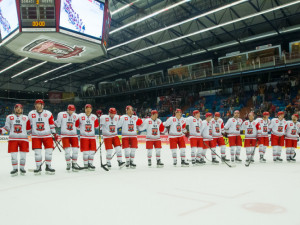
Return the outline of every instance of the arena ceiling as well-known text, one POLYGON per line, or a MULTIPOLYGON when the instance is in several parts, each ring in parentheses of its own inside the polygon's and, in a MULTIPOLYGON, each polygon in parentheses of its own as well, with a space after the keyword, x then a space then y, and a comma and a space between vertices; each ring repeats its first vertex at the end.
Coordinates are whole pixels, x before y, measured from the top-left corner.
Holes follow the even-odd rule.
POLYGON ((226 52, 231 52, 235 50, 246 50, 261 43, 286 42, 299 39, 300 23, 300 1, 290 0, 241 0, 235 1, 223 0, 110 0, 110 8, 112 15, 111 31, 107 56, 100 57, 85 63, 65 65, 39 61, 34 59, 24 59, 10 52, 4 47, 0 47, 0 89, 9 89, 31 91, 47 91, 51 90, 66 91, 78 91, 81 84, 98 82, 165 69, 171 66, 187 62, 195 62, 201 59, 208 59, 216 55, 224 56, 226 52), (16 78, 10 78, 17 73, 23 73, 16 78), (23 72, 34 66, 36 67, 27 72, 23 72), (17 66, 9 67, 19 62, 17 66))

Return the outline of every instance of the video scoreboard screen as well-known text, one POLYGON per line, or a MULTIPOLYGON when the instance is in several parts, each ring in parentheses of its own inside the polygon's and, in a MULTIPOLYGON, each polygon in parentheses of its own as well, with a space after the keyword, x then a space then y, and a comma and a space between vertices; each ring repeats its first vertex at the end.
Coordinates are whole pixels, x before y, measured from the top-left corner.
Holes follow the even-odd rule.
POLYGON ((104 12, 105 4, 98 0, 61 0, 60 16, 60 20, 59 25, 62 29, 76 33, 82 36, 90 37, 97 40, 102 40, 103 28, 104 12))
POLYGON ((1 39, 4 39, 14 32, 15 30, 19 28, 19 24, 17 10, 16 2, 12 0, 0 0, 0 27, 1 39))
POLYGON ((22 28, 54 28, 56 27, 55 6, 55 0, 20 0, 20 4, 21 22, 22 28))

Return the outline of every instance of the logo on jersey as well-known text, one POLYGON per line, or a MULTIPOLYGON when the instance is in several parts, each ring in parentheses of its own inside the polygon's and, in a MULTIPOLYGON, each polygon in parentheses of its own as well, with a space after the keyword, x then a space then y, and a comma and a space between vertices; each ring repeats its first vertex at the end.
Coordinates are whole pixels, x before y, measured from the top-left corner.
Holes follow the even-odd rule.
POLYGON ((109 118, 106 118, 105 121, 108 122, 109 120, 109 118))
POLYGON ((182 126, 178 125, 176 127, 177 132, 181 132, 181 127, 182 126))
POLYGON ((14 117, 12 116, 10 116, 10 120, 14 120, 14 117))
POLYGON ((22 120, 25 121, 26 121, 26 117, 22 117, 22 120))
POLYGON ((22 133, 22 125, 20 124, 15 124, 14 127, 14 133, 22 133))
POLYGON ((44 122, 37 122, 36 125, 36 130, 39 131, 44 131, 45 130, 44 126, 44 122))
POLYGON ((251 135, 252 133, 253 135, 253 128, 248 128, 247 130, 247 134, 251 135))
POLYGON ((149 121, 149 124, 152 124, 152 121, 149 121))
POLYGON ((158 129, 157 128, 153 128, 152 131, 152 135, 154 136, 158 135, 158 129))
POLYGON ((32 114, 32 118, 36 118, 36 114, 32 114))
POLYGON ((63 118, 67 118, 67 115, 65 114, 63 114, 63 118))
POLYGON ((74 114, 73 119, 76 119, 76 115, 75 116, 74 114))
POLYGON ((193 122, 196 122, 196 119, 193 119, 193 122))
POLYGON ((132 124, 128 124, 128 130, 129 132, 133 132, 134 130, 134 125, 132 124))
POLYGON ((125 117, 125 121, 128 121, 128 117, 125 117))
POLYGON ((115 125, 110 125, 109 127, 109 131, 112 133, 115 133, 115 125))
POLYGON ((73 123, 71 122, 67 122, 67 130, 72 131, 73 129, 73 123))
POLYGON ((85 117, 83 115, 82 120, 85 120, 85 117))
POLYGON ((44 117, 47 117, 47 114, 45 112, 44 117))
POLYGON ((95 121, 95 118, 93 117, 90 119, 93 121, 95 121))
POLYGON ((85 127, 85 132, 91 132, 92 130, 92 125, 90 124, 86 124, 85 127))
POLYGON ((173 118, 173 122, 176 122, 176 118, 173 118))

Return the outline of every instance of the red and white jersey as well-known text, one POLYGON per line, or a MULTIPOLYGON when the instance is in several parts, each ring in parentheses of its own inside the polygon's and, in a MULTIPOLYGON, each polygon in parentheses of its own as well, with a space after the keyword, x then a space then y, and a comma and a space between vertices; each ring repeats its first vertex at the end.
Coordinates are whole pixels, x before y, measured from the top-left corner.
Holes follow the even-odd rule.
POLYGON ((163 125, 166 127, 170 127, 169 130, 169 138, 178 137, 184 136, 183 135, 183 128, 184 130, 186 126, 186 122, 184 118, 182 117, 179 119, 178 119, 175 117, 169 117, 165 123, 164 121, 163 125))
POLYGON ((117 125, 120 117, 119 115, 115 115, 112 119, 109 115, 102 115, 100 118, 100 123, 102 130, 102 134, 104 139, 107 138, 113 137, 117 135, 117 125))
POLYGON ((142 125, 138 128, 141 131, 146 130, 146 138, 147 140, 151 140, 155 139, 160 140, 160 135, 164 130, 165 128, 161 120, 159 119, 154 120, 150 118, 148 118, 144 120, 142 125))
POLYGON ((189 127, 190 138, 201 137, 202 137, 200 131, 201 125, 202 127, 202 121, 199 117, 199 119, 194 118, 196 117, 191 116, 186 119, 186 125, 190 126, 189 127))
POLYGON ((226 133, 227 131, 229 137, 230 136, 239 136, 240 134, 240 129, 243 122, 242 119, 238 118, 239 119, 233 118, 229 118, 224 127, 226 133))
POLYGON ((298 122, 294 123, 293 121, 287 121, 286 130, 286 134, 285 139, 288 139, 297 140, 298 136, 300 132, 300 123, 298 122))
POLYGON ((277 118, 273 118, 270 123, 269 127, 273 135, 280 136, 281 136, 285 135, 285 131, 287 123, 285 119, 280 120, 277 118))
POLYGON ((39 138, 52 137, 51 134, 56 132, 55 129, 54 119, 52 114, 50 111, 46 110, 44 110, 40 113, 39 114, 36 110, 32 110, 29 114, 28 116, 30 123, 32 131, 32 138, 39 138))
POLYGON ((99 126, 99 122, 97 117, 95 114, 91 114, 88 116, 87 117, 86 113, 80 113, 76 122, 75 121, 75 125, 80 131, 80 138, 96 138, 95 135, 95 128, 96 130, 99 126))
POLYGON ((255 121, 259 123, 261 128, 261 133, 260 131, 259 137, 268 137, 268 133, 270 130, 269 126, 270 124, 270 119, 265 120, 262 118, 257 118, 259 119, 255 119, 257 120, 255 121))
POLYGON ((224 123, 222 119, 220 117, 218 120, 212 119, 211 121, 213 128, 212 133, 213 137, 220 137, 224 136, 221 134, 224 133, 224 123))
POLYGON ((121 116, 117 126, 118 128, 121 127, 122 129, 122 137, 130 137, 137 136, 137 126, 140 126, 143 122, 142 120, 137 117, 138 116, 132 115, 131 117, 127 115, 122 115, 124 116, 121 116))
POLYGON ((256 138, 261 131, 260 123, 254 120, 250 122, 250 120, 245 120, 247 121, 244 121, 241 127, 242 128, 240 129, 245 131, 245 138, 252 139, 256 139, 256 138))
POLYGON ((6 118, 5 126, 2 128, 0 128, 2 130, 2 134, 3 133, 9 132, 9 140, 23 140, 28 142, 28 137, 27 132, 31 130, 30 122, 29 121, 28 117, 24 115, 20 115, 18 116, 14 114, 10 114, 12 115, 8 115, 6 118))
POLYGON ((56 121, 55 122, 56 127, 61 127, 61 136, 64 137, 72 137, 77 136, 77 130, 75 124, 75 123, 78 119, 78 115, 76 113, 72 113, 72 115, 65 111, 66 112, 61 112, 59 113, 56 121))
POLYGON ((207 120, 204 120, 201 127, 200 131, 204 141, 209 141, 213 140, 213 135, 212 137, 213 130, 212 121, 208 122, 207 120))

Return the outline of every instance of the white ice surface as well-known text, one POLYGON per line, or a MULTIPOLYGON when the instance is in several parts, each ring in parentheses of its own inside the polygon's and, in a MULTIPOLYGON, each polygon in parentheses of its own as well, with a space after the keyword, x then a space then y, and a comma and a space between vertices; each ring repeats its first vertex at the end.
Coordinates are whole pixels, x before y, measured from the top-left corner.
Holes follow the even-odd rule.
MULTIPOLYGON (((256 162, 249 167, 245 167, 244 162, 233 168, 228 168, 225 164, 217 165, 212 165, 208 162, 206 166, 195 166, 187 168, 173 167, 171 153, 167 145, 163 145, 162 160, 165 164, 165 168, 148 168, 145 145, 141 144, 136 154, 137 169, 118 169, 116 159, 113 160, 113 169, 107 173, 99 167, 99 153, 96 154, 95 160, 96 172, 87 172, 69 173, 65 171, 64 154, 55 150, 53 160, 53 168, 57 169, 54 176, 48 175, 35 176, 28 171, 26 176, 11 177, 9 173, 11 169, 10 156, 7 152, 7 143, 0 143, 0 225, 69 225, 120 224, 124 225, 163 224, 198 224, 239 224, 248 225, 273 224, 300 225, 299 207, 300 195, 300 162, 276 164, 272 162, 271 148, 267 150, 266 158, 268 162, 264 164, 257 162, 258 154, 256 154, 256 162)), ((35 167, 33 151, 28 154, 26 169, 35 167)), ((245 160, 245 152, 243 148, 241 158, 245 160)), ((79 164, 82 165, 82 156, 80 152, 79 164)), ((227 149, 227 156, 229 156, 229 149, 227 149)), ((190 152, 188 147, 187 156, 190 152)))

